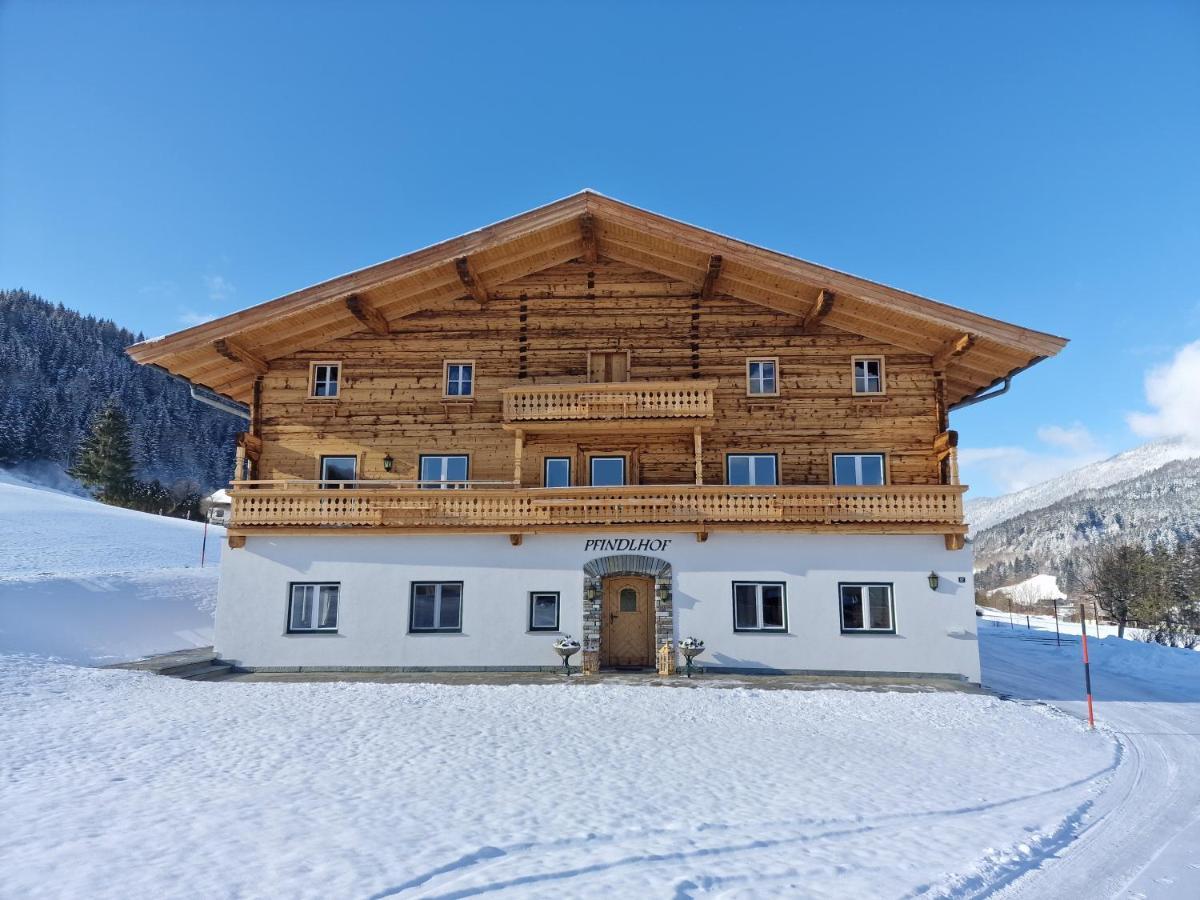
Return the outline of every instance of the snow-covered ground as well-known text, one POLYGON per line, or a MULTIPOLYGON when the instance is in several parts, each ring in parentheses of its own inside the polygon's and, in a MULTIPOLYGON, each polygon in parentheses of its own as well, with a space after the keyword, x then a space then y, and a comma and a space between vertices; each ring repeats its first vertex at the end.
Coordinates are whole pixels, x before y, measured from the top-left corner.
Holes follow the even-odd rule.
POLYGON ((219 557, 225 530, 209 527, 205 568, 199 568, 203 524, 119 509, 28 482, 11 474, 0 472, 0 653, 31 653, 84 663, 129 659, 150 653, 211 644, 219 557))
POLYGON ((1065 600, 1067 595, 1059 588, 1056 576, 1047 574, 1037 574, 1021 582, 988 591, 988 596, 997 598, 1001 596, 1012 599, 1014 604, 1023 605, 1033 605, 1054 600, 1065 600))
MULTIPOLYGON (((1102 639, 1096 640, 1093 622, 1088 627, 1096 717, 1100 728, 1118 739, 1122 761, 1113 779, 1078 823, 1078 828, 1059 858, 1051 859, 1010 886, 1002 895, 1023 898, 1200 898, 1200 653, 1115 638, 1115 627, 1101 626, 1102 639)), ((1025 628, 1023 615, 1012 628, 1006 614, 989 610, 979 626, 984 685, 1013 697, 1046 704, 1082 719, 1086 715, 1079 624, 1060 624, 1062 644, 1057 643, 1052 618, 1031 616, 1032 630, 1025 628)), ((1026 761, 1032 768, 1042 764, 1054 750, 1040 746, 1030 749, 1026 761)))

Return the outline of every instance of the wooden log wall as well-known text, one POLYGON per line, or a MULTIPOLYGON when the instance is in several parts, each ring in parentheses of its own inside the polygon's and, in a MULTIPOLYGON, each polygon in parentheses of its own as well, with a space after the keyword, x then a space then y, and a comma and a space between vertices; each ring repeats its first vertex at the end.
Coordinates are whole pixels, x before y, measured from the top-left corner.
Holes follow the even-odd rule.
MULTIPOLYGON (((722 294, 697 302, 697 287, 604 259, 593 264, 573 261, 498 287, 489 286, 484 309, 457 300, 392 322, 390 336, 366 330, 272 362, 262 381, 260 478, 316 478, 320 454, 359 455, 359 478, 416 478, 421 453, 469 453, 471 479, 512 480, 514 436, 502 428, 501 389, 509 386, 587 382, 588 351, 630 350, 630 380, 716 380, 716 422, 704 430, 704 481, 723 484, 726 452, 779 453, 781 482, 799 485, 830 484, 833 452, 885 452, 891 484, 937 484, 941 478, 932 443, 939 431, 934 375, 929 358, 821 325, 805 334, 800 319, 722 294), (877 354, 885 359, 887 392, 883 397, 854 397, 851 357, 877 354), (746 397, 745 360, 752 355, 779 358, 779 397, 746 397), (475 400, 443 399, 443 360, 475 360, 475 400), (339 361, 343 369, 338 399, 308 399, 309 365, 315 361, 339 361), (390 475, 382 466, 387 453, 396 461, 390 475)), ((682 425, 677 433, 585 432, 567 424, 561 433, 526 433, 522 483, 540 485, 542 459, 553 454, 576 458, 575 482, 584 483, 582 464, 589 453, 626 452, 631 455, 631 482, 687 485, 695 480, 692 428, 682 425)))

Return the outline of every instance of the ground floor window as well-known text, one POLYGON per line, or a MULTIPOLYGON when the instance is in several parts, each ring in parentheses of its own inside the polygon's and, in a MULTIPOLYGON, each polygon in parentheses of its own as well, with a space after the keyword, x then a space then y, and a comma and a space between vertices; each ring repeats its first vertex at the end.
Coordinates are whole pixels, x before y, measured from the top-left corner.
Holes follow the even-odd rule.
POLYGON ((462 582, 414 582, 412 586, 410 621, 410 632, 460 632, 462 628, 462 582))
POLYGON ((557 631, 559 627, 559 600, 560 596, 558 592, 530 592, 529 631, 557 631))
POLYGON ((336 632, 337 626, 340 585, 336 583, 293 583, 289 587, 288 633, 336 632))
POLYGON ((784 583, 736 582, 733 585, 734 631, 786 631, 786 598, 784 583))
POLYGON ((886 583, 848 584, 844 583, 839 585, 841 597, 841 620, 843 633, 895 633, 892 584, 886 583))

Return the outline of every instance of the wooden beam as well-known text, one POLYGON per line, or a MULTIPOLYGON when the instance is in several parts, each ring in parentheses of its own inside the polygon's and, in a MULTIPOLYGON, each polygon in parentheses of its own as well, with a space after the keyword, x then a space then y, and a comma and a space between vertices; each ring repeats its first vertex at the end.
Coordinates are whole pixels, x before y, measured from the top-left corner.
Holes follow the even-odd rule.
POLYGON ((261 455, 263 444, 262 438, 246 432, 242 432, 237 435, 237 446, 239 450, 243 451, 245 456, 257 463, 261 455))
POLYGON ((821 289, 811 312, 805 317, 803 326, 805 331, 810 331, 820 324, 832 310, 835 298, 835 294, 831 290, 821 289))
POLYGON ((715 254, 709 256, 708 268, 700 292, 700 300, 707 300, 711 299, 715 291, 715 286, 720 274, 722 263, 722 256, 715 254))
POLYGON ((228 544, 231 549, 239 549, 244 547, 246 542, 246 536, 239 534, 228 534, 228 544))
POLYGON ((349 295, 344 302, 350 313, 371 331, 378 335, 385 336, 390 333, 390 324, 384 315, 375 307, 359 295, 349 295))
POLYGON ((945 549, 949 551, 955 551, 962 550, 965 546, 965 535, 961 534, 944 534, 945 549))
POLYGON ((595 264, 598 260, 598 245, 593 217, 590 213, 586 213, 579 217, 579 225, 584 251, 582 257, 583 261, 588 264, 595 264))
POLYGON ((525 435, 523 430, 517 429, 514 433, 515 442, 514 446, 513 469, 513 481, 516 486, 520 487, 522 483, 523 453, 524 447, 524 439, 525 435))
POLYGON ((519 533, 510 533, 509 536, 510 544, 515 547, 521 545, 523 541, 523 534, 519 533))
POLYGON ((975 335, 968 333, 962 333, 946 344, 943 348, 933 355, 932 364, 934 371, 944 372, 948 364, 966 353, 975 343, 975 335))
POLYGON ((455 266, 459 279, 471 297, 482 307, 487 301, 488 297, 485 289, 475 272, 467 255, 455 259, 455 266))
POLYGON ((695 463, 695 484, 699 485, 703 485, 703 462, 702 439, 702 429, 697 425, 693 430, 694 451, 695 463))
POLYGON ((259 375, 263 375, 267 373, 269 366, 265 359, 242 345, 232 338, 224 338, 214 341, 212 346, 216 351, 227 359, 236 363, 259 375))
POLYGON ((940 459, 947 455, 950 451, 958 446, 958 433, 954 430, 948 430, 942 432, 935 437, 932 447, 934 454, 940 459))

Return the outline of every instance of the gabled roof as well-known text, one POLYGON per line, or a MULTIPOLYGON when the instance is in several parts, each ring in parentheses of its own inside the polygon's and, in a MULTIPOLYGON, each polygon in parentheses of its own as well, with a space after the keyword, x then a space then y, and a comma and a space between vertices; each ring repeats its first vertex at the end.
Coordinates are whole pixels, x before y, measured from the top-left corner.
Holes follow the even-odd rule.
POLYGON ((481 229, 172 334, 136 344, 127 350, 138 363, 154 364, 233 399, 247 402, 255 379, 275 359, 366 328, 386 333, 388 321, 458 298, 486 302, 487 289, 573 259, 613 258, 696 285, 697 293, 729 295, 798 316, 798 327, 816 322, 889 343, 914 353, 929 355, 935 367, 946 371, 948 400, 953 403, 1063 349, 1066 339, 997 320, 692 226, 587 190, 481 229))

